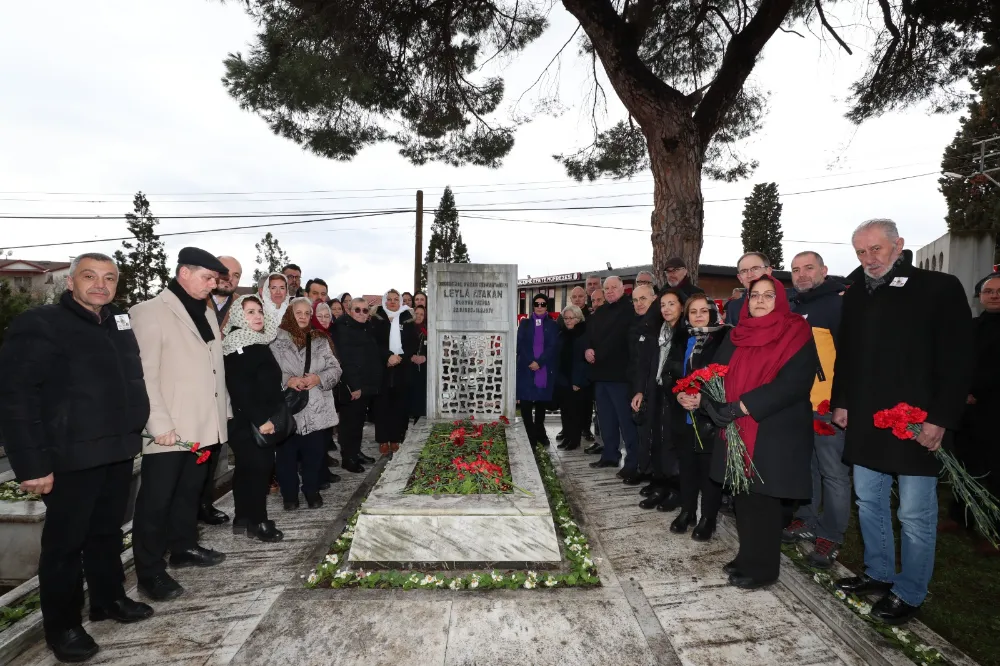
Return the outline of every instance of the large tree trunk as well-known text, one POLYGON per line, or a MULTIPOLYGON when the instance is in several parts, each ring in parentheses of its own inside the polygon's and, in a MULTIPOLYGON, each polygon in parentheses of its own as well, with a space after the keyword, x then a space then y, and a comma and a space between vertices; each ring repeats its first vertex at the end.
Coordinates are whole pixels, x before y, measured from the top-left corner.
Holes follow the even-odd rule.
POLYGON ((684 260, 692 281, 697 281, 704 223, 703 198, 701 190, 702 160, 703 152, 699 144, 699 135, 694 123, 679 113, 673 122, 643 129, 647 140, 654 185, 654 209, 651 215, 651 237, 654 271, 659 284, 666 284, 665 265, 668 259, 678 256, 684 260))

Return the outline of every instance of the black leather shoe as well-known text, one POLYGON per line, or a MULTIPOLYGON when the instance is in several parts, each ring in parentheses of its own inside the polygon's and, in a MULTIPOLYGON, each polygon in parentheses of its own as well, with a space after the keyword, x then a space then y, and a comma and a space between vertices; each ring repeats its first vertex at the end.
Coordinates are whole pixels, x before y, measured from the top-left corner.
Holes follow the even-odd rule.
POLYGON ((899 625, 904 623, 916 615, 919 610, 920 606, 913 606, 905 602, 893 593, 890 592, 873 605, 869 615, 873 618, 889 625, 899 625))
POLYGON ((220 525, 230 521, 230 519, 228 515, 209 504, 204 504, 199 507, 198 516, 198 520, 209 525, 220 525))
POLYGON ((178 597, 184 592, 184 588, 175 580, 165 572, 150 578, 142 578, 138 580, 138 588, 141 593, 150 598, 157 601, 164 601, 173 599, 178 597))
POLYGON ((661 500, 659 504, 656 507, 657 510, 663 512, 670 512, 678 508, 681 504, 681 499, 679 494, 671 489, 661 500))
POLYGON ((349 472, 356 473, 364 473, 365 469, 359 460, 354 460, 344 459, 342 463, 342 469, 349 472))
POLYGON ((222 553, 200 546, 195 546, 194 548, 177 552, 172 552, 169 561, 171 568, 181 568, 193 566, 202 567, 208 567, 216 565, 222 562, 226 559, 226 555, 222 553))
MULTIPOLYGON (((559 442, 561 443, 557 444, 556 448, 560 450, 564 450, 568 447, 564 440, 559 442)), ((561 438, 556 438, 559 439, 561 438)))
POLYGON ((585 449, 584 448, 584 452, 590 454, 598 454, 603 452, 603 444, 595 443, 585 449))
POLYGON ((283 540, 283 532, 276 528, 274 521, 269 520, 256 524, 250 524, 247 528, 247 537, 254 538, 264 542, 277 542, 283 540))
POLYGON ((666 489, 661 488, 656 490, 653 494, 648 496, 639 502, 639 506, 641 509, 648 510, 655 508, 667 493, 666 489))
POLYGON ((623 484, 633 486, 639 485, 648 481, 651 479, 651 475, 647 473, 640 473, 634 472, 627 475, 623 478, 623 484))
POLYGON ((879 581, 863 573, 859 576, 840 579, 834 583, 836 588, 848 594, 853 594, 859 596, 863 596, 876 593, 887 593, 891 590, 893 583, 879 581))
POLYGON ((285 499, 283 502, 283 507, 285 511, 293 511, 298 509, 300 505, 297 497, 293 499, 285 499))
POLYGON ((331 487, 331 483, 328 481, 319 484, 319 490, 322 491, 327 490, 331 487))
POLYGON ((313 509, 317 509, 323 507, 323 500, 322 496, 318 493, 314 493, 312 494, 306 494, 305 496, 307 503, 308 508, 313 509))
POLYGON ((566 451, 575 450, 580 448, 580 443, 575 443, 570 445, 566 445, 564 441, 564 443, 559 445, 557 448, 561 448, 566 451))
POLYGON ((75 663, 87 661, 98 653, 99 647, 90 635, 81 627, 76 627, 46 636, 46 642, 55 655, 58 661, 62 662, 75 663))
POLYGON ((682 510, 672 522, 670 526, 670 531, 677 534, 681 534, 686 533, 691 526, 695 524, 696 520, 696 513, 682 510))
POLYGON ((564 431, 560 431, 555 437, 557 441, 562 441, 565 437, 564 431))
POLYGON ((109 606, 101 607, 91 605, 89 617, 92 622, 96 622, 111 619, 124 624, 137 622, 148 618, 153 615, 154 611, 152 607, 144 603, 135 601, 124 596, 109 606))
POLYGON ((595 439, 593 433, 589 432, 584 432, 583 435, 584 439, 589 442, 593 442, 595 439))
POLYGON ((640 490, 640 495, 644 497, 649 497, 664 489, 662 485, 655 482, 652 482, 645 486, 640 490))
POLYGON ((599 460, 588 464, 592 468, 618 468, 619 462, 617 461, 599 460))
POLYGON ((729 584, 735 587, 746 590, 754 590, 764 588, 774 584, 777 580, 777 579, 769 581, 758 581, 746 576, 744 576, 737 572, 730 575, 728 580, 729 584))
POLYGON ((357 460, 362 463, 373 464, 376 462, 376 459, 367 455, 363 453, 359 453, 357 456, 357 460))
POLYGON ((729 575, 738 574, 737 561, 734 559, 722 567, 723 572, 729 575))
POLYGON ((691 536, 693 540, 705 542, 710 540, 716 530, 716 520, 707 520, 703 515, 694 529, 691 536))

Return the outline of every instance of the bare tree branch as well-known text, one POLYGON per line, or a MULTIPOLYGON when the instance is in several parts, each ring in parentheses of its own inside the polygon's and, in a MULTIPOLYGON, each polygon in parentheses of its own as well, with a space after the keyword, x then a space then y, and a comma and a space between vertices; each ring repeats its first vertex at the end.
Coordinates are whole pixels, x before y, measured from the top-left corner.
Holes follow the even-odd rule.
POLYGON ((788 29, 779 26, 779 29, 783 32, 787 33, 794 34, 804 39, 806 37, 797 31, 792 29, 788 29))
POLYGON ((579 24, 570 36, 552 58, 533 83, 526 90, 522 92, 514 106, 517 107, 525 95, 533 89, 542 79, 548 70, 572 41, 581 28, 579 24))
MULTIPOLYGON (((848 54, 853 55, 853 51, 834 29, 827 19, 827 18, 821 4, 821 0, 815 0, 815 6, 823 26, 835 39, 848 54)), ((880 2, 887 2, 887 0, 880 0, 880 2)))

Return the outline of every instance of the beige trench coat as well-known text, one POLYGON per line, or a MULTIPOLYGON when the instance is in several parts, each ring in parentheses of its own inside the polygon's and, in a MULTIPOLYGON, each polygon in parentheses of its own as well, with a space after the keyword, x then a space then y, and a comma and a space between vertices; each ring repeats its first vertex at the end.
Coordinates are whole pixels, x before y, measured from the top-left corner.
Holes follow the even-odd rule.
MULTIPOLYGON (((204 446, 228 442, 227 419, 231 412, 226 389, 221 337, 215 314, 206 308, 208 322, 217 339, 207 344, 202 338, 179 298, 165 288, 158 296, 130 308, 132 326, 139 345, 144 377, 150 404, 150 415, 147 425, 147 432, 155 437, 174 429, 181 440, 199 443, 204 446)), ((145 439, 143 455, 185 450, 181 447, 164 447, 145 439)))

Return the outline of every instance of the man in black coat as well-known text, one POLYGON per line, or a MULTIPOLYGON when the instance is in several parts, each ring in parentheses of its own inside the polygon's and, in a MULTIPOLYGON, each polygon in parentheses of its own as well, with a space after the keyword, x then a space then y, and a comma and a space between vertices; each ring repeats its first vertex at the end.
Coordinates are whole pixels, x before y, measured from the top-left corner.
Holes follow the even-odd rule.
POLYGON ((346 313, 339 318, 334 329, 335 343, 343 371, 339 385, 340 392, 341 421, 339 427, 339 439, 342 452, 342 469, 353 472, 364 471, 359 455, 363 429, 368 411, 380 390, 387 352, 383 353, 370 326, 367 302, 361 298, 356 298, 345 307, 346 313))
MULTIPOLYGON (((629 358, 628 366, 629 390, 632 411, 635 415, 640 411, 644 395, 649 393, 646 386, 653 354, 658 352, 658 342, 659 326, 663 321, 658 312, 649 313, 656 300, 655 294, 651 286, 644 285, 634 288, 632 295, 632 305, 635 313, 628 334, 629 358), (655 320, 653 314, 658 315, 655 320)), ((636 485, 651 478, 651 432, 650 423, 652 416, 643 412, 637 425, 638 447, 634 461, 627 459, 623 472, 623 480, 626 485, 636 485)))
POLYGON ((671 257, 667 262, 665 266, 666 278, 666 282, 668 286, 681 292, 687 300, 693 293, 703 293, 703 289, 692 283, 684 260, 680 257, 671 257))
POLYGON ((933 451, 950 442, 951 434, 960 425, 972 377, 973 364, 971 312, 961 283, 954 276, 915 268, 903 255, 903 241, 893 221, 878 218, 861 224, 851 238, 861 265, 850 277, 854 283, 844 296, 832 397, 833 423, 847 429, 844 460, 854 466, 854 482, 867 569, 862 575, 838 581, 837 586, 846 592, 862 595, 880 592, 885 594, 872 608, 871 616, 889 624, 900 624, 914 615, 925 598, 933 570, 938 512, 936 486, 941 466, 933 451), (926 422, 916 440, 897 439, 889 429, 875 429, 873 414, 903 402, 927 411, 926 422), (898 478, 899 516, 902 527, 902 572, 896 573, 894 538, 891 531, 890 495, 894 476, 898 478))
POLYGON ((150 617, 154 609, 126 597, 121 559, 122 531, 132 478, 133 460, 142 448, 141 433, 150 412, 138 347, 128 315, 112 305, 119 273, 110 256, 87 252, 72 261, 66 289, 58 303, 27 311, 12 322, 0 353, 0 425, 10 462, 23 490, 41 494, 46 507, 39 565, 40 601, 46 640, 59 661, 82 661, 97 654, 99 647, 81 626, 84 575, 88 583, 91 621, 113 619, 126 624, 150 617))
POLYGON ((618 467, 620 459, 620 445, 624 442, 627 460, 634 461, 637 451, 637 429, 631 417, 628 368, 629 362, 628 332, 634 320, 635 311, 629 299, 623 298, 624 288, 621 279, 616 276, 608 276, 604 282, 604 292, 607 302, 594 313, 588 321, 585 358, 591 365, 591 379, 595 384, 595 396, 601 433, 604 443, 601 460, 590 463, 592 467, 618 467))

